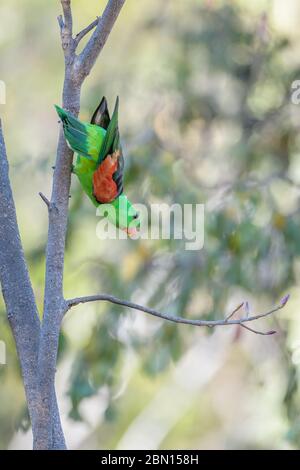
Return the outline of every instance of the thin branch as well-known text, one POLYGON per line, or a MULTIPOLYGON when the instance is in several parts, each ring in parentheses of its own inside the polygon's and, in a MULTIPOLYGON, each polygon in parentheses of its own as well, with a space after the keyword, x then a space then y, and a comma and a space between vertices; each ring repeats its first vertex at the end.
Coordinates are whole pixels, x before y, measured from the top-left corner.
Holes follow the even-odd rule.
POLYGON ((259 331, 249 327, 242 323, 238 326, 240 326, 244 328, 253 333, 266 336, 272 335, 277 333, 276 332, 275 330, 271 330, 266 332, 259 331))
MULTIPOLYGON (((228 320, 228 318, 217 320, 195 320, 182 317, 178 317, 165 313, 160 312, 154 309, 131 302, 130 301, 122 300, 114 296, 105 294, 98 294, 100 295, 95 295, 75 298, 67 300, 65 310, 66 312, 73 307, 81 303, 85 303, 99 301, 105 301, 132 309, 137 310, 162 319, 177 323, 186 324, 196 326, 214 327, 219 326, 238 325, 245 326, 243 324, 269 316, 282 309, 287 304, 281 302, 279 305, 266 312, 252 316, 244 317, 234 320, 228 320)), ((273 332, 269 332, 265 333, 250 329, 253 332, 259 334, 273 334, 273 332)), ((241 308, 240 304, 234 313, 241 308)))
POLYGON ((60 14, 57 18, 58 23, 61 31, 62 32, 65 25, 64 24, 63 16, 61 15, 60 14))
POLYGON ((105 44, 110 33, 114 25, 125 2, 125 0, 108 0, 107 4, 102 16, 99 20, 96 28, 85 47, 77 59, 77 68, 82 81, 90 72, 96 60, 105 44))
POLYGON ((81 31, 76 35, 75 39, 76 47, 77 47, 81 40, 91 31, 98 25, 99 21, 99 17, 96 18, 96 19, 81 31))
POLYGON ((45 195, 41 192, 39 192, 39 195, 48 208, 49 210, 50 208, 50 202, 45 195))
POLYGON ((235 313, 236 313, 244 306, 244 302, 243 302, 237 306, 225 319, 225 321, 227 321, 232 317, 233 317, 235 313))

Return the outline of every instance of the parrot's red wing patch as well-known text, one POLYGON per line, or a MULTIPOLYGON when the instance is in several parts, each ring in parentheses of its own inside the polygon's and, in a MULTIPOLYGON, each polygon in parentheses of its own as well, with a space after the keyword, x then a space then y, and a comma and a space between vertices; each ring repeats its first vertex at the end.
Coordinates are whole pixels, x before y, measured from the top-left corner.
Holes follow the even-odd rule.
POLYGON ((110 203, 117 197, 118 193, 118 188, 116 183, 113 178, 113 176, 116 171, 118 167, 118 161, 120 156, 120 152, 116 150, 112 155, 108 155, 93 174, 93 193, 96 199, 100 203, 110 203))

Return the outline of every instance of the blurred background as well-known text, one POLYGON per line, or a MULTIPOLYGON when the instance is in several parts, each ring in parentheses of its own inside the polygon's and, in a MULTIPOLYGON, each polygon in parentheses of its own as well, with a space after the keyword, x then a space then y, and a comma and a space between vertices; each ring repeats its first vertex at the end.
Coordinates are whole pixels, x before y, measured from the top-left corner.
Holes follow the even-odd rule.
MULTIPOLYGON (((210 319, 222 318, 246 299, 255 314, 276 305, 286 293, 292 296, 285 309, 253 326, 262 330, 277 329, 277 334, 266 338, 237 327, 207 329, 167 323, 138 312, 104 303, 80 305, 65 317, 60 343, 57 388, 67 442, 72 449, 296 449, 300 447, 300 315, 300 236, 299 225, 300 199, 300 106, 291 103, 291 83, 300 77, 300 3, 296 0, 238 0, 143 0, 127 1, 108 42, 82 92, 81 118, 88 120, 104 94, 112 105, 117 94, 121 101, 120 124, 126 162, 126 185, 128 196, 136 203, 205 203, 205 245, 201 251, 186 251, 181 240, 99 240, 96 236, 97 216, 74 177, 72 182, 65 273, 65 297, 106 292, 184 317, 210 319)), ((58 131, 54 103, 60 104, 63 75, 63 60, 56 17, 60 12, 60 1, 0 0, 0 77, 7 85, 7 104, 1 108, 20 228, 38 302, 42 312, 47 212, 37 193, 42 190, 49 197, 58 131)), ((31 437, 17 357, 1 297, 0 302, 0 339, 7 343, 7 366, 0 366, 0 448, 31 448, 31 437)), ((75 33, 100 14, 105 0, 73 0, 75 33)))

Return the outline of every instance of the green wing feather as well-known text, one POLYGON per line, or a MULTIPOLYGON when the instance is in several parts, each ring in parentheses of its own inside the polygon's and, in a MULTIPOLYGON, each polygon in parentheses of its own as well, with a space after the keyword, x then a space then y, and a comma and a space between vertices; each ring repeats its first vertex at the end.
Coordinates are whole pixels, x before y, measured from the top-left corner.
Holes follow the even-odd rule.
POLYGON ((120 143, 118 125, 118 116, 119 98, 117 98, 113 114, 107 129, 106 132, 105 137, 102 144, 97 163, 98 167, 108 154, 110 154, 119 149, 120 151, 120 143))
POLYGON ((83 122, 80 121, 65 110, 56 105, 55 107, 57 112, 63 124, 63 127, 66 140, 73 151, 88 159, 96 161, 98 160, 100 151, 102 149, 106 134, 106 130, 99 126, 83 122))

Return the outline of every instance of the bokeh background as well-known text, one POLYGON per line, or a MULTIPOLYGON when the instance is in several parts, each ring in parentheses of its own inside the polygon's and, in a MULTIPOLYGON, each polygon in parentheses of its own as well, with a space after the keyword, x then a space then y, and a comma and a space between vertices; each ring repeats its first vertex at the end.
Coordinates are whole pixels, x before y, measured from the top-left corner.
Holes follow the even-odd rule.
MULTIPOLYGON (((65 297, 105 292, 190 318, 215 319, 225 317, 237 304, 248 299, 253 313, 268 309, 289 292, 292 297, 284 310, 254 326, 264 330, 276 328, 278 334, 264 338, 235 326, 210 330, 169 323, 105 303, 79 306, 65 317, 60 343, 57 388, 68 445, 78 449, 297 449, 300 445, 300 406, 299 381, 300 349, 300 235, 299 224, 300 194, 300 107, 291 102, 291 83, 300 77, 300 3, 296 0, 227 1, 223 0, 128 0, 97 64, 85 83, 82 95, 81 118, 88 119, 104 93, 112 104, 118 94, 121 101, 120 124, 126 158, 126 189, 132 201, 142 203, 205 203, 205 247, 199 251, 186 251, 182 240, 100 241, 96 236, 97 216, 74 178, 72 182, 65 273, 65 297)), ((19 222, 37 298, 42 311, 47 213, 37 191, 50 195, 58 126, 53 104, 61 102, 63 63, 56 17, 60 12, 59 1, 0 0, 0 78, 7 84, 7 104, 0 109, 3 119, 19 222)), ((0 337, 7 345, 7 366, 0 366, 0 448, 31 448, 31 437, 15 348, 0 298, 0 337)), ((73 0, 75 33, 100 14, 105 0, 73 0)))

